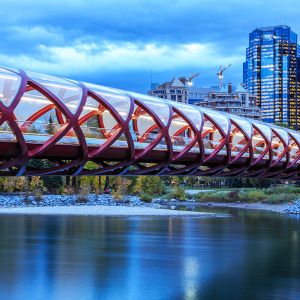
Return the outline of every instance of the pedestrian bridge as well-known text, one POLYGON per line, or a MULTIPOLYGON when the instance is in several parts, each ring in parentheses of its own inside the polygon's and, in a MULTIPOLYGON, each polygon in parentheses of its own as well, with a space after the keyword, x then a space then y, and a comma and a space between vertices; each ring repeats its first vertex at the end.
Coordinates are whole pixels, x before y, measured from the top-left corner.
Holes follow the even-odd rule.
POLYGON ((103 86, 8 68, 1 67, 0 74, 0 176, 63 175, 111 175, 115 174, 126 175, 179 175, 224 176, 299 179, 300 139, 300 132, 233 115, 144 95, 103 86))

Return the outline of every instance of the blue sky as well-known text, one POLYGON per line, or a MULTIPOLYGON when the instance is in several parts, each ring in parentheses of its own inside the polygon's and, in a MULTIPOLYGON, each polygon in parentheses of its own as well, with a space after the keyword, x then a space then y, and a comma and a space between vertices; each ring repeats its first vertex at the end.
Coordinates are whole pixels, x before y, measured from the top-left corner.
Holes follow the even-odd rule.
POLYGON ((19 67, 30 70, 144 92, 149 88, 151 69, 154 82, 166 81, 175 76, 188 75, 194 72, 201 73, 195 83, 202 86, 217 85, 216 73, 220 65, 232 63, 232 67, 225 75, 225 81, 240 82, 242 78, 242 65, 245 55, 249 32, 258 27, 279 24, 287 24, 300 35, 299 0, 250 0, 209 0, 168 0, 162 1, 150 0, 146 1, 128 0, 91 0, 87 1, 75 0, 69 1, 63 0, 37 1, 1 0, 0 5, 0 30, 1 34, 0 53, 0 65, 19 67))

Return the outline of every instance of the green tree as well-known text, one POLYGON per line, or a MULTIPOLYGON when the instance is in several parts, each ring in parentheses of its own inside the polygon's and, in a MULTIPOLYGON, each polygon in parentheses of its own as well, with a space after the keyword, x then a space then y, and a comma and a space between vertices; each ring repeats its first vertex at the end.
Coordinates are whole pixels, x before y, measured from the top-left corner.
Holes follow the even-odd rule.
POLYGON ((56 132, 56 127, 53 121, 52 115, 50 115, 48 122, 46 126, 46 132, 51 135, 54 135, 56 132))
POLYGON ((6 177, 3 182, 3 190, 6 192, 10 193, 14 192, 16 184, 16 177, 6 177))
MULTIPOLYGON (((57 192, 61 189, 63 185, 63 181, 61 176, 42 176, 41 179, 42 180, 44 184, 46 189, 53 193, 57 192)), ((55 167, 56 165, 52 162, 46 159, 34 159, 29 162, 28 167, 36 169, 45 169, 55 167)))
POLYGON ((36 200, 38 200, 38 201, 42 199, 43 193, 47 191, 47 189, 46 189, 43 181, 41 177, 39 176, 32 176, 30 180, 29 187, 30 191, 34 194, 36 200))
POLYGON ((121 200, 127 195, 129 190, 129 186, 131 185, 132 180, 128 178, 120 176, 116 176, 114 179, 114 183, 112 192, 112 196, 117 200, 121 200))
POLYGON ((160 196, 166 192, 166 187, 164 183, 160 177, 156 176, 139 176, 137 179, 136 184, 134 188, 134 192, 138 194, 143 193, 145 193, 149 195, 156 195, 160 196))

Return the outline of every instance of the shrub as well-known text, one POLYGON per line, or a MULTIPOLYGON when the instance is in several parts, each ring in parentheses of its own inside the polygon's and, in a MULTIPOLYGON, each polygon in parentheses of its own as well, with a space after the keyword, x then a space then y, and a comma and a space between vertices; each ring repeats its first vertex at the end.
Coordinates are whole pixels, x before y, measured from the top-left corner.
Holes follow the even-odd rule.
POLYGON ((141 193, 140 195, 140 199, 145 202, 151 202, 152 200, 152 196, 146 193, 141 193))
POLYGON ((295 194, 279 193, 280 194, 275 194, 271 195, 266 199, 262 202, 274 204, 289 202, 293 201, 299 198, 299 195, 295 194))
POLYGON ((131 180, 125 177, 119 177, 121 176, 117 177, 116 176, 114 183, 114 187, 112 191, 112 196, 117 200, 122 200, 125 195, 126 195, 128 191, 128 187, 130 186, 131 182, 131 180))
POLYGON ((41 190, 39 189, 38 189, 34 191, 34 196, 35 200, 39 202, 40 201, 42 200, 43 196, 43 194, 41 190))
POLYGON ((167 194, 166 194, 165 198, 169 200, 174 199, 182 201, 186 200, 186 195, 184 189, 179 187, 176 187, 175 189, 167 194))
POLYGON ((271 189, 267 189, 266 192, 266 194, 270 194, 269 195, 282 193, 283 194, 299 194, 300 196, 300 188, 298 187, 292 186, 294 185, 291 185, 287 186, 282 186, 271 189))
POLYGON ((197 199, 204 202, 232 202, 237 201, 238 193, 236 192, 231 192, 221 191, 219 192, 200 193, 199 192, 196 196, 196 200, 197 199), (231 197, 229 196, 231 194, 231 197), (235 193, 233 194, 230 193, 235 193))
POLYGON ((69 186, 62 188, 62 194, 70 195, 74 195, 75 193, 74 189, 71 187, 67 187, 69 186))
POLYGON ((61 176, 44 176, 41 178, 44 184, 45 188, 51 192, 51 193, 55 193, 61 191, 62 187, 63 187, 63 183, 62 178, 61 176))
POLYGON ((239 191, 230 191, 227 195, 229 201, 231 201, 235 202, 240 200, 240 198, 239 191))
POLYGON ((238 191, 229 191, 231 192, 226 191, 203 193, 198 193, 195 197, 198 201, 209 202, 235 202, 239 201, 248 202, 257 202, 261 201, 267 203, 281 203, 293 201, 299 198, 299 195, 297 189, 289 187, 289 188, 284 187, 284 188, 269 190, 260 190, 238 191), (298 193, 291 192, 296 190, 298 193))
POLYGON ((88 202, 88 198, 87 196, 82 194, 78 194, 77 197, 76 202, 78 203, 82 203, 84 204, 88 202))
POLYGON ((29 186, 30 191, 32 192, 34 197, 36 201, 41 201, 42 199, 43 193, 47 191, 47 190, 44 185, 44 183, 40 176, 33 176, 30 181, 29 186))
POLYGON ((299 194, 300 196, 300 187, 294 187, 291 189, 292 193, 297 194, 299 194))
POLYGON ((88 197, 84 194, 79 193, 78 195, 77 193, 77 197, 76 202, 79 203, 84 203, 84 204, 88 202, 88 197))
POLYGON ((78 192, 76 202, 79 203, 86 203, 88 202, 89 192, 90 194, 90 189, 88 185, 87 184, 83 184, 85 185, 82 185, 78 192))
POLYGON ((197 193, 194 197, 196 200, 201 201, 203 200, 203 196, 208 194, 204 193, 197 193))
POLYGON ((29 196, 30 196, 29 193, 25 193, 24 198, 25 199, 23 199, 25 204, 27 205, 31 204, 31 200, 29 196))
POLYGON ((174 198, 180 200, 180 201, 184 201, 186 198, 185 190, 184 189, 180 187, 176 187, 176 188, 174 192, 174 198))
POLYGON ((32 177, 31 178, 29 183, 29 187, 30 191, 34 192, 35 191, 38 189, 43 189, 44 187, 43 181, 42 181, 40 176, 34 176, 32 177))
POLYGON ((18 191, 27 191, 28 189, 28 181, 27 177, 23 177, 23 176, 21 177, 17 177, 16 180, 15 185, 15 189, 18 191))
POLYGON ((16 178, 12 177, 7 177, 4 179, 3 186, 3 190, 6 192, 11 193, 15 190, 16 182, 16 178))
POLYGON ((263 200, 267 198, 268 197, 264 191, 262 190, 251 190, 242 194, 241 195, 241 200, 247 202, 258 202, 263 200))
POLYGON ((185 193, 185 199, 192 200, 194 199, 194 195, 192 195, 188 193, 189 194, 185 193))
POLYGON ((140 195, 141 191, 142 192, 146 193, 150 195, 155 195, 159 196, 164 194, 166 191, 166 187, 165 185, 159 176, 139 176, 137 179, 136 184, 133 190, 136 194, 140 195))

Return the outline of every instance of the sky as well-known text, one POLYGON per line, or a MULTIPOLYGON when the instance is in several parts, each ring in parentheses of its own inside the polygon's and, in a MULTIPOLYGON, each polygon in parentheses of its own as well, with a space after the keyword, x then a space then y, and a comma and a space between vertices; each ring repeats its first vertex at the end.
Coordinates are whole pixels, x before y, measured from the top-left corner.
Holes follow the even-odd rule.
POLYGON ((292 30, 300 34, 299 0, 168 0, 148 0, 143 1, 133 0, 54 0, 50 1, 36 0, 1 0, 0 5, 0 65, 22 68, 27 70, 142 92, 147 92, 151 82, 165 82, 177 76, 187 76, 196 72, 200 74, 194 83, 198 86, 206 86, 217 85, 217 72, 220 65, 232 64, 231 68, 224 73, 224 82, 238 83, 242 81, 242 64, 245 58, 245 50, 248 44, 248 34, 257 27, 283 24, 291 26, 292 30))

